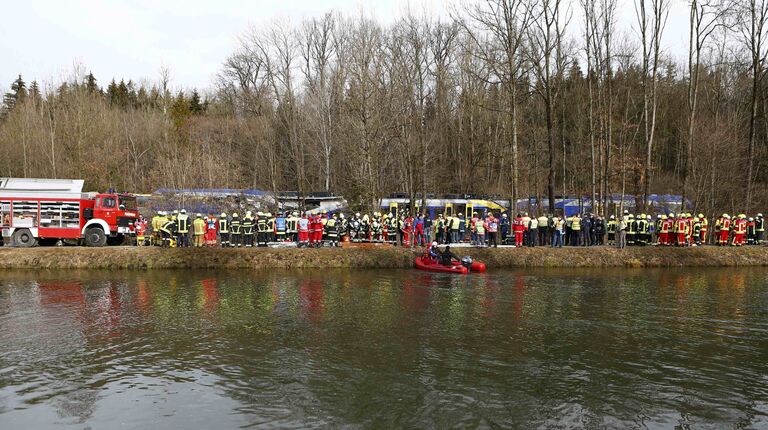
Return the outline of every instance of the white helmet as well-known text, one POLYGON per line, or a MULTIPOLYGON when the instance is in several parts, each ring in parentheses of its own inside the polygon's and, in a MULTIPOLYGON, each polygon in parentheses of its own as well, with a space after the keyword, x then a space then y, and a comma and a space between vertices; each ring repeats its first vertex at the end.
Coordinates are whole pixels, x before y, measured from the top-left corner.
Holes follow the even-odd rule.
POLYGON ((186 214, 187 212, 185 209, 181 209, 180 213, 182 214, 186 214))
POLYGON ((439 244, 435 241, 433 241, 431 246, 433 247, 437 247, 438 245, 439 244))

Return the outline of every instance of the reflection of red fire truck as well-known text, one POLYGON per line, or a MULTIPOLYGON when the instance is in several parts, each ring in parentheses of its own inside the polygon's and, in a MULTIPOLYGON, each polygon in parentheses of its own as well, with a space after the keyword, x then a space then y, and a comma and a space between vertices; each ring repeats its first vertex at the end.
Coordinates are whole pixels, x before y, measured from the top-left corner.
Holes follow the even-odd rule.
POLYGON ((132 234, 134 223, 139 215, 135 197, 129 194, 107 193, 82 193, 83 180, 0 178, 0 225, 4 242, 21 247, 30 247, 38 243, 51 245, 61 239, 70 244, 80 243, 81 238, 88 247, 121 244, 126 235, 132 234))

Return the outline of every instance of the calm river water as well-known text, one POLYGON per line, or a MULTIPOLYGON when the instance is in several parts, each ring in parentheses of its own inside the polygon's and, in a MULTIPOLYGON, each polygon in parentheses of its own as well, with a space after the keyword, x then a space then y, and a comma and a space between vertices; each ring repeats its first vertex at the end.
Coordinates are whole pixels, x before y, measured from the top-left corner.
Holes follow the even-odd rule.
POLYGON ((601 270, 493 271, 486 275, 454 276, 413 271, 209 272, 52 272, 38 273, 4 272, 0 278, 0 429, 78 428, 325 428, 352 427, 401 428, 768 428, 768 269, 601 270))

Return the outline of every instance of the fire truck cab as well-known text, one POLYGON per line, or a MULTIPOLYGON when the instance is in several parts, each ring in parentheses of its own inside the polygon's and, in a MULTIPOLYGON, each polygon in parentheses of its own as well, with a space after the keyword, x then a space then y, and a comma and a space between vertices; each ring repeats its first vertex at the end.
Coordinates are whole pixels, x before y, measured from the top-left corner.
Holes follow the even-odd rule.
POLYGON ((126 235, 132 234, 134 223, 139 216, 135 197, 129 194, 111 193, 82 193, 84 180, 35 179, 19 178, 0 178, 0 226, 4 243, 20 247, 29 247, 38 244, 54 244, 60 240, 70 244, 84 243, 88 246, 116 245, 122 243, 126 235))

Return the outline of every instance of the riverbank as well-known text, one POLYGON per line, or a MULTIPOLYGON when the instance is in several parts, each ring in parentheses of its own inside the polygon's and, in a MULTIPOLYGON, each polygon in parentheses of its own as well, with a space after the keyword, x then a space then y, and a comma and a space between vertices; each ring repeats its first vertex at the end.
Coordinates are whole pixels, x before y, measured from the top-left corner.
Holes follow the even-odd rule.
MULTIPOLYGON (((39 247, 26 249, 16 248, 0 248, 0 269, 219 269, 318 268, 413 268, 413 258, 421 251, 393 247, 325 249, 265 248, 243 249, 165 249, 145 247, 115 247, 97 248, 75 247, 39 247)), ((618 249, 605 247, 551 249, 542 247, 534 248, 510 248, 488 249, 462 248, 454 250, 459 256, 468 255, 487 264, 490 269, 509 267, 581 267, 585 268, 616 267, 687 267, 768 266, 768 247, 719 248, 710 246, 684 249, 651 247, 618 249)))

